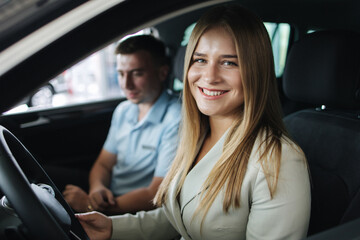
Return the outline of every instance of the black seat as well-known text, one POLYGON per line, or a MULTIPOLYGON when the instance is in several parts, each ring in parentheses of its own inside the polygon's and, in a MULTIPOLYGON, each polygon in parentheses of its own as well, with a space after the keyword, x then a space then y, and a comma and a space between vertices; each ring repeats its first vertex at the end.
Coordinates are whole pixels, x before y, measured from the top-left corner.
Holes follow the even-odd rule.
POLYGON ((286 96, 293 101, 302 102, 318 106, 317 108, 301 110, 286 116, 284 120, 290 134, 301 147, 305 153, 309 164, 312 184, 312 206, 311 217, 308 235, 310 235, 360 217, 360 80, 360 36, 355 33, 343 31, 323 31, 310 34, 293 45, 289 53, 284 72, 283 81, 283 86, 286 96))

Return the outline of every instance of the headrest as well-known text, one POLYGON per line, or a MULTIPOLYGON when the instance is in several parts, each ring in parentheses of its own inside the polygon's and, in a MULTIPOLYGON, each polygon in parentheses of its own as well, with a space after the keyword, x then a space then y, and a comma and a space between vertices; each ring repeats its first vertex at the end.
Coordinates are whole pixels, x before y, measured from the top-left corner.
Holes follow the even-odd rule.
POLYGON ((284 71, 283 78, 283 85, 284 91, 287 97, 294 101, 307 103, 335 108, 340 108, 355 109, 360 107, 360 35, 356 33, 344 31, 322 31, 309 34, 305 37, 294 44, 290 50, 284 71))

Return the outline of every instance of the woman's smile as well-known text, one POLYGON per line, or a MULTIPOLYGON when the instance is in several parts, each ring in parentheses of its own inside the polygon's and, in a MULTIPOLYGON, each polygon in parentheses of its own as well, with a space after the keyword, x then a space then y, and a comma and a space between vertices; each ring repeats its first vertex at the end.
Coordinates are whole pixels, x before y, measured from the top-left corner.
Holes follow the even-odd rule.
POLYGON ((229 92, 230 91, 225 90, 209 89, 198 87, 201 93, 206 97, 213 97, 210 99, 216 99, 216 97, 221 97, 225 94, 229 92))

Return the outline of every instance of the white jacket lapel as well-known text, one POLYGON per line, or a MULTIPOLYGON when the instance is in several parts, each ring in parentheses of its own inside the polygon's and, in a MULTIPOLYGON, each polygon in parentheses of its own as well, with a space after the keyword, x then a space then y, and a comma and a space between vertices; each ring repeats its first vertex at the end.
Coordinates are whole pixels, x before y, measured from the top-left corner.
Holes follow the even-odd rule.
POLYGON ((177 230, 184 239, 192 239, 188 235, 184 225, 182 221, 179 203, 178 203, 176 194, 176 190, 178 185, 179 179, 179 173, 174 179, 171 184, 168 191, 168 198, 165 205, 163 206, 168 219, 171 223, 177 230))
POLYGON ((176 194, 176 190, 178 185, 179 179, 180 174, 177 175, 172 182, 169 187, 168 198, 165 205, 164 204, 165 213, 172 224, 174 226, 184 239, 191 239, 184 225, 181 213, 188 203, 190 202, 199 195, 202 189, 204 182, 217 161, 222 153, 223 146, 227 131, 222 137, 208 153, 204 157, 188 174, 186 178, 180 194, 181 202, 181 207, 176 194))
POLYGON ((200 194, 203 188, 204 183, 214 166, 219 159, 222 153, 223 147, 224 142, 226 134, 225 133, 222 137, 203 158, 188 174, 183 185, 180 196, 181 209, 183 209, 186 205, 200 194))

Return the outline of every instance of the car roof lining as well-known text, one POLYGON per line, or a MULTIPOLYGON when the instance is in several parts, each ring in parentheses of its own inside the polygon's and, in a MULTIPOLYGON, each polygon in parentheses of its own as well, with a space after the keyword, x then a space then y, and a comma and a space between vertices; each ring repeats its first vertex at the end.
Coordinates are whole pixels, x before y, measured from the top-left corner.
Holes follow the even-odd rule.
POLYGON ((46 24, 52 20, 62 15, 68 11, 87 1, 85 0, 79 0, 75 1, 69 0, 3 0, 0 4, 0 42, 1 50, 9 46, 14 42, 19 40, 35 30, 46 24))

